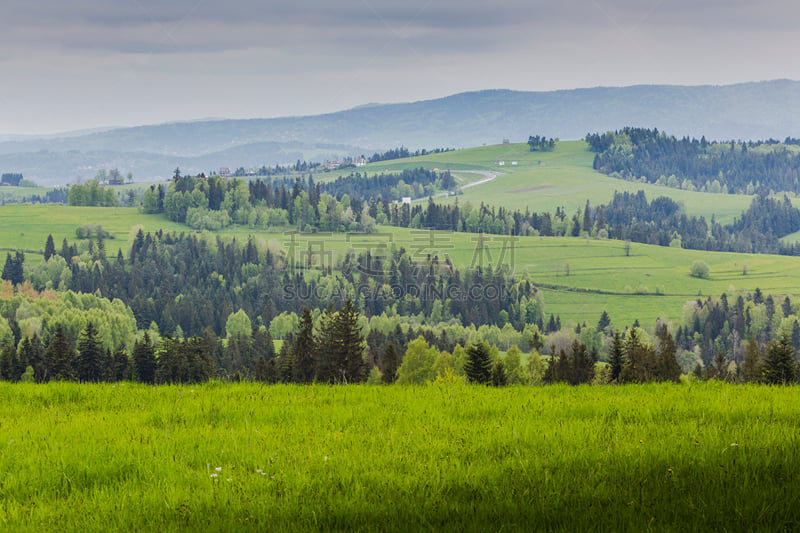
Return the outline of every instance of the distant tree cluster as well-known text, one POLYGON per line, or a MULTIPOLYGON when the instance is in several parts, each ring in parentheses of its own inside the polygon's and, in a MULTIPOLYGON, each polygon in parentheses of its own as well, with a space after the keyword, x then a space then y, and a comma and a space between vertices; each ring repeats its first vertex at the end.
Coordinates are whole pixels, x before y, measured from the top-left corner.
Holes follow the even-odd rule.
POLYGON ((21 284, 24 280, 24 266, 25 256, 24 252, 18 250, 12 258, 11 253, 8 253, 2 272, 2 279, 9 281, 13 284, 21 284))
POLYGON ((0 183, 11 186, 19 186, 23 179, 23 175, 19 173, 3 173, 0 177, 0 183))
POLYGON ((782 201, 762 196, 756 196, 747 210, 731 224, 723 225, 711 220, 710 225, 703 217, 687 216, 678 203, 667 197, 660 197, 648 202, 643 190, 636 193, 615 193, 610 204, 598 208, 596 215, 608 229, 609 236, 614 238, 664 246, 669 246, 677 242, 680 247, 690 249, 752 253, 777 253, 787 255, 797 255, 800 251, 796 245, 784 243, 779 238, 800 230, 800 211, 792 205, 788 198, 784 197, 782 201))
POLYGON ((535 135, 537 136, 529 136, 527 143, 529 146, 531 152, 538 151, 545 152, 554 150, 555 146, 555 140, 552 138, 548 139, 544 136, 535 135))
POLYGON ((403 147, 395 148, 382 153, 375 153, 369 157, 368 162, 372 163, 411 157, 415 157, 448 152, 454 150, 454 148, 438 148, 431 150, 423 149, 419 149, 414 152, 410 152, 407 148, 403 147))
POLYGON ((722 142, 708 142, 704 137, 699 140, 686 137, 680 139, 665 134, 655 129, 625 128, 615 132, 587 134, 586 140, 593 151, 597 152, 594 161, 594 168, 602 173, 678 188, 716 193, 745 194, 768 194, 779 191, 800 193, 800 152, 786 148, 796 142, 788 137, 782 146, 775 140, 751 142, 732 141, 722 142))
POLYGON ((69 188, 68 199, 69 206, 118 206, 120 202, 116 193, 113 189, 101 185, 98 179, 93 179, 84 184, 79 184, 73 185, 69 188))

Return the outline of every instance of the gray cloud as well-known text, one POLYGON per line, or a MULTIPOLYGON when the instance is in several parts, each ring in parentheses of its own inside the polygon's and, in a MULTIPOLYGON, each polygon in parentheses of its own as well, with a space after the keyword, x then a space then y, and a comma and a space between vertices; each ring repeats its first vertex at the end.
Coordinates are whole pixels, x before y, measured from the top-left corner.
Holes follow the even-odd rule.
POLYGON ((372 101, 403 101, 440 96, 465 90, 501 87, 532 90, 641 83, 720 83, 780 77, 800 78, 800 67, 775 55, 774 50, 796 49, 796 0, 598 0, 304 0, 28 0, 0 6, 0 63, 5 81, 0 86, 0 132, 13 132, 25 127, 44 130, 210 116, 267 116, 328 111, 372 101), (181 87, 181 91, 163 91, 164 86, 181 87))

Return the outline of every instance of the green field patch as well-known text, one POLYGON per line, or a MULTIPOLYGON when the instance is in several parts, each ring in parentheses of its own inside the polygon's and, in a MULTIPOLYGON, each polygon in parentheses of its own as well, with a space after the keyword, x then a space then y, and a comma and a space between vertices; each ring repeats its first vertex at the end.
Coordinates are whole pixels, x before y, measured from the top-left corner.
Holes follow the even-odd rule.
POLYGON ((126 383, 98 385, 55 383, 46 385, 0 384, 4 414, 0 431, 1 522, 6 530, 129 530, 312 531, 345 530, 418 531, 559 530, 578 531, 664 531, 783 530, 799 521, 800 442, 795 438, 800 410, 794 387, 779 388, 713 383, 611 387, 568 386, 492 388, 460 385, 419 387, 307 386, 208 383, 203 385, 156 387, 126 383))
POLYGON ((2 225, 0 232, 0 247, 7 249, 21 249, 33 251, 43 251, 48 234, 52 234, 59 250, 62 239, 66 238, 72 242, 76 237, 75 229, 85 224, 99 224, 114 237, 106 242, 107 255, 115 255, 120 248, 126 256, 130 248, 129 233, 134 226, 142 225, 145 231, 155 232, 161 229, 180 232, 193 231, 184 225, 171 222, 161 215, 149 215, 141 213, 135 208, 111 207, 75 207, 51 204, 38 204, 36 205, 8 205, 0 207, 0 218, 2 225))

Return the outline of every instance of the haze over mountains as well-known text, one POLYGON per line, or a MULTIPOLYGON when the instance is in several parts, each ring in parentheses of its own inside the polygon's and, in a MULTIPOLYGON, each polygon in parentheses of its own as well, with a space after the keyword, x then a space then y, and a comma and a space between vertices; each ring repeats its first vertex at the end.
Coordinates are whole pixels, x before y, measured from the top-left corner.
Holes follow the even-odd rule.
POLYGON ((410 149, 449 147, 459 148, 499 143, 504 139, 523 143, 532 133, 565 139, 583 138, 587 132, 612 130, 627 126, 655 127, 677 136, 706 136, 709 140, 782 138, 800 135, 800 82, 784 80, 720 86, 641 86, 538 92, 492 90, 459 94, 440 99, 401 104, 373 104, 339 112, 315 116, 241 120, 208 120, 126 128, 34 138, 19 138, 0 142, 0 172, 18 172, 42 185, 59 185, 93 177, 99 168, 118 167, 123 173, 132 172, 138 182, 168 177, 177 165, 185 172, 207 172, 225 166, 232 168, 292 163, 298 159, 319 161, 380 151, 402 145, 410 149))

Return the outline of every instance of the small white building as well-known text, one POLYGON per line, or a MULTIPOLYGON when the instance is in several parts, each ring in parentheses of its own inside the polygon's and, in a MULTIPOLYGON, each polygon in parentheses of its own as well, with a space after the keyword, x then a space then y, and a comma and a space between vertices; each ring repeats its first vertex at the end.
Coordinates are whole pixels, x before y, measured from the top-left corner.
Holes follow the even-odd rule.
POLYGON ((404 205, 410 205, 411 203, 411 197, 402 197, 401 204, 404 205))

